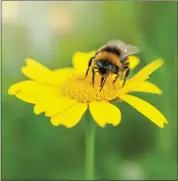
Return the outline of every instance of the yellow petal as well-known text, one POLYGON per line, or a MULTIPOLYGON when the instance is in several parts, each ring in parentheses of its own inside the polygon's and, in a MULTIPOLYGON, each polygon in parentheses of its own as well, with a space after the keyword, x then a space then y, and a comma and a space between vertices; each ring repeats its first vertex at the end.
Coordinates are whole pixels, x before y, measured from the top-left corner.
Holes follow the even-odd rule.
POLYGON ((73 66, 77 71, 79 73, 85 74, 88 67, 88 63, 91 57, 93 57, 95 55, 96 51, 92 51, 87 53, 81 52, 76 52, 73 57, 73 66))
POLYGON ((50 80, 51 84, 57 86, 61 86, 76 73, 75 70, 76 69, 70 68, 61 68, 59 69, 55 69, 57 70, 52 71, 52 75, 50 80))
POLYGON ((131 87, 133 88, 129 91, 136 92, 143 92, 155 94, 162 94, 162 92, 160 88, 156 85, 152 83, 147 81, 144 81, 140 83, 139 82, 137 86, 131 87))
POLYGON ((129 55, 128 60, 130 63, 130 68, 131 70, 135 68, 139 63, 140 61, 138 57, 134 56, 130 56, 129 55))
POLYGON ((121 119, 121 114, 120 110, 116 106, 109 103, 105 101, 101 101, 99 102, 92 102, 89 104, 89 108, 92 115, 92 116, 99 126, 103 127, 107 124, 113 124, 111 125, 116 126, 120 123, 121 119))
POLYGON ((51 117, 51 119, 50 120, 53 125, 56 126, 62 125, 68 128, 70 128, 76 125, 81 119, 83 115, 87 108, 87 104, 78 103, 65 109, 60 112, 55 116, 51 117))
POLYGON ((43 112, 45 112, 45 116, 46 116, 50 117, 55 115, 62 111, 63 110, 69 107, 71 107, 76 104, 78 103, 76 101, 71 99, 67 97, 61 96, 55 96, 57 97, 52 97, 48 99, 44 100, 46 101, 44 102, 41 101, 42 104, 40 105, 43 109, 43 112))
POLYGON ((147 65, 138 72, 132 79, 135 79, 144 80, 148 79, 151 74, 160 67, 164 64, 164 60, 160 59, 158 59, 154 61, 147 65))
POLYGON ((42 83, 46 83, 52 85, 59 86, 63 85, 66 80, 71 77, 74 72, 74 69, 72 68, 63 68, 52 71, 47 68, 43 65, 39 63, 32 59, 28 58, 26 60, 27 65, 26 66, 22 68, 22 72, 29 78, 33 80, 35 80, 42 83))
POLYGON ((29 80, 25 80, 27 81, 24 81, 11 85, 8 91, 8 94, 13 95, 14 95, 20 99, 26 102, 35 104, 38 100, 44 98, 52 93, 53 93, 54 96, 54 93, 58 94, 58 90, 54 87, 42 84, 35 81, 29 80))
POLYGON ((51 71, 43 65, 30 58, 26 58, 28 59, 25 59, 27 65, 21 69, 23 70, 22 71, 28 78, 41 82, 47 81, 50 77, 51 75, 51 71))
POLYGON ((149 64, 142 69, 127 82, 126 83, 124 87, 119 91, 119 94, 125 93, 129 92, 132 88, 138 85, 138 83, 142 82, 147 79, 148 79, 151 74, 165 63, 164 62, 162 59, 158 59, 154 61, 149 64))
POLYGON ((154 106, 147 102, 137 97, 131 95, 125 94, 120 97, 121 99, 129 104, 141 113, 146 117, 156 124, 157 125, 162 128, 164 128, 164 123, 168 123, 166 119, 159 110, 157 110, 154 106))
POLYGON ((43 112, 42 106, 41 108, 37 103, 34 107, 34 112, 37 116, 38 115, 43 112))
POLYGON ((10 95, 14 95, 20 99, 26 102, 30 103, 35 104, 34 111, 35 114, 41 114, 39 113, 45 112, 46 117, 47 116, 51 116, 55 115, 59 112, 67 107, 71 106, 77 103, 73 100, 63 96, 58 88, 48 85, 36 82, 37 81, 26 80, 28 81, 23 81, 13 85, 10 87, 8 92, 10 95))

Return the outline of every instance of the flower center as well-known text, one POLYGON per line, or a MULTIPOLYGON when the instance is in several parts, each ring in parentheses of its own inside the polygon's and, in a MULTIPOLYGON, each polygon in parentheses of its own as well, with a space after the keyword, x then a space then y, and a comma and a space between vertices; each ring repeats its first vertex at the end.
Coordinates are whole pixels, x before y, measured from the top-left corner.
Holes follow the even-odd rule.
POLYGON ((113 100, 117 98, 117 93, 120 88, 121 90, 121 87, 119 79, 113 84, 113 77, 112 75, 108 76, 104 85, 101 91, 100 92, 101 86, 101 77, 97 72, 95 75, 94 87, 93 88, 92 79, 92 75, 90 71, 88 75, 84 80, 84 76, 82 75, 75 75, 67 81, 64 85, 62 89, 63 94, 66 96, 70 97, 70 98, 82 103, 89 103, 93 101, 99 101, 103 100, 108 101, 113 100))

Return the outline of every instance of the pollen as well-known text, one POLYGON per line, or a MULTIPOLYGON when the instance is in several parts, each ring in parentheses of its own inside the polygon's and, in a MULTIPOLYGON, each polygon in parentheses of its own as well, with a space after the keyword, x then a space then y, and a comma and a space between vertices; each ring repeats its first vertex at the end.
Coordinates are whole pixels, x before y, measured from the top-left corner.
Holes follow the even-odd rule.
POLYGON ((100 88, 101 77, 99 74, 95 74, 95 77, 94 86, 93 88, 92 80, 92 76, 91 71, 85 79, 83 75, 75 75, 67 81, 64 85, 62 89, 62 93, 66 96, 70 97, 70 98, 82 103, 89 103, 93 101, 100 101, 102 100, 109 101, 117 98, 117 93, 120 88, 121 90, 121 87, 119 79, 113 84, 113 78, 111 74, 108 78, 107 78, 103 88, 100 92, 100 88))

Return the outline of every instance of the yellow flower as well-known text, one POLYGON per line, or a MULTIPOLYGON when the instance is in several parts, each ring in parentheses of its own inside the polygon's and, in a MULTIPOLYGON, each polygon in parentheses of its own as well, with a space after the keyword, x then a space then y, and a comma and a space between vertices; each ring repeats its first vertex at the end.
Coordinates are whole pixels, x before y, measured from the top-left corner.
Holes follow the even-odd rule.
MULTIPOLYGON (((164 63, 162 59, 158 59, 149 64, 128 80, 127 80, 125 85, 122 89, 122 80, 117 80, 114 87, 112 83, 113 78, 112 75, 108 77, 102 90, 100 93, 100 80, 101 78, 99 74, 96 75, 94 88, 93 89, 91 78, 91 72, 89 72, 88 76, 85 80, 84 77, 87 67, 89 59, 95 54, 95 51, 87 53, 77 52, 73 57, 73 68, 64 68, 53 70, 49 69, 32 59, 28 58, 26 60, 27 65, 22 68, 22 72, 31 80, 26 80, 15 84, 10 87, 8 92, 10 95, 14 95, 18 98, 26 102, 34 104, 34 113, 38 115, 44 111, 46 117, 50 117, 51 123, 55 126, 63 125, 68 128, 75 126, 80 120, 87 109, 88 109, 96 122, 99 126, 103 127, 107 124, 111 124, 116 127, 121 121, 121 110, 111 103, 115 101, 125 101, 157 125, 162 128, 167 121, 165 117, 151 104, 139 98, 127 93, 136 92, 144 92, 156 94, 161 94, 161 90, 155 85, 147 81, 150 75, 164 63)), ((138 58, 130 55, 129 59, 131 66, 132 70, 139 62, 138 58)))

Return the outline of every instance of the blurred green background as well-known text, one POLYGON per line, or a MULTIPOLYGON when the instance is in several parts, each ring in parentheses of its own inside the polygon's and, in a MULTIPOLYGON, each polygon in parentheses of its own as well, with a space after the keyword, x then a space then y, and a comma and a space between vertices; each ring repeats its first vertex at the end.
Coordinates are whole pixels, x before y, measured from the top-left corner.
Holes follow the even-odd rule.
POLYGON ((151 81, 157 84, 163 91, 163 95, 159 96, 140 93, 135 94, 153 104, 165 115, 169 122, 163 130, 159 128, 131 107, 125 103, 119 104, 122 114, 122 123, 117 127, 107 126, 104 128, 97 127, 96 142, 96 179, 145 179, 149 180, 156 179, 177 179, 177 124, 176 120, 177 116, 177 46, 176 42, 177 38, 177 2, 131 2, 127 1, 113 2, 95 1, 97 2, 48 2, 30 2, 26 1, 20 2, 3 2, 2 3, 2 59, 2 178, 15 180, 26 179, 40 179, 44 180, 51 179, 84 179, 85 133, 85 118, 73 129, 68 129, 61 127, 54 127, 49 123, 49 119, 43 115, 37 116, 33 114, 33 106, 8 95, 8 87, 12 84, 26 79, 21 72, 21 67, 25 65, 24 58, 31 57, 52 69, 61 67, 72 66, 71 58, 74 52, 79 51, 86 51, 96 49, 111 39, 119 39, 127 43, 140 47, 141 51, 139 55, 141 62, 134 72, 156 58, 161 57, 165 60, 165 65, 151 76, 151 81))

